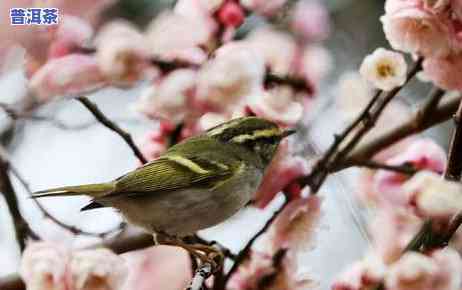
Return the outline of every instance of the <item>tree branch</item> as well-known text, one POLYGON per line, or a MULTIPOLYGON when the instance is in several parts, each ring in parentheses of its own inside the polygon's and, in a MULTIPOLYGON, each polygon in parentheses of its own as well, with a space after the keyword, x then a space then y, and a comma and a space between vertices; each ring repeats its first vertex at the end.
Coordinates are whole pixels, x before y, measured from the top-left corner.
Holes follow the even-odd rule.
POLYGON ((103 112, 97 107, 97 105, 85 97, 78 97, 77 100, 81 102, 94 116, 98 121, 108 128, 113 131, 121 137, 127 144, 131 149, 140 162, 144 164, 148 162, 141 152, 134 142, 130 134, 123 130, 115 123, 105 116, 103 112))
POLYGON ((385 108, 398 93, 421 69, 423 59, 421 57, 408 72, 405 83, 389 92, 383 98, 379 98, 384 91, 378 91, 371 100, 361 112, 357 118, 353 120, 351 124, 345 128, 343 132, 335 136, 334 141, 320 160, 314 166, 311 174, 299 179, 299 182, 302 187, 309 185, 312 193, 316 193, 322 185, 328 174, 337 163, 341 163, 345 158, 355 147, 362 139, 366 133, 372 129, 385 108))
POLYGON ((12 184, 8 173, 10 168, 8 162, 4 160, 0 156, 0 191, 3 195, 7 206, 13 221, 13 224, 15 232, 15 236, 20 248, 21 252, 24 250, 27 237, 30 236, 35 239, 38 239, 38 235, 34 233, 22 215, 20 211, 16 193, 12 184))
POLYGON ((427 110, 425 105, 423 106, 405 121, 397 126, 386 131, 372 140, 362 143, 346 157, 344 161, 332 168, 333 172, 339 171, 352 166, 356 163, 361 161, 370 159, 376 154, 391 145, 409 136, 423 131, 433 126, 443 122, 449 120, 456 111, 461 100, 461 94, 446 97, 436 106, 431 110, 431 114, 423 114, 427 110))
POLYGON ((285 200, 281 207, 277 210, 259 231, 248 241, 244 247, 239 253, 236 258, 234 263, 230 270, 227 274, 224 279, 224 284, 225 286, 231 277, 246 260, 250 255, 252 247, 255 242, 271 225, 277 217, 285 208, 289 204, 288 200, 285 200))

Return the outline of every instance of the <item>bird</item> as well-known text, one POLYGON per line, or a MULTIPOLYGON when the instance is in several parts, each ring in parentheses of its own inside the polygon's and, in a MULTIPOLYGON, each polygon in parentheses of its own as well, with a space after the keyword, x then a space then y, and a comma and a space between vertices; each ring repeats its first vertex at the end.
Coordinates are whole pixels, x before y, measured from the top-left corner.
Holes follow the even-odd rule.
POLYGON ((84 211, 104 207, 116 208, 125 218, 127 222, 138 226, 153 234, 158 243, 180 246, 202 261, 209 262, 218 267, 213 259, 222 254, 213 247, 198 244, 193 246, 180 239, 198 231, 218 224, 228 219, 249 203, 260 185, 266 169, 275 155, 279 144, 286 137, 296 132, 292 129, 282 129, 274 122, 254 116, 233 119, 213 127, 201 134, 186 139, 170 148, 158 158, 114 180, 104 183, 59 187, 35 192, 32 197, 37 198, 60 196, 89 195, 93 200, 80 210, 84 211))

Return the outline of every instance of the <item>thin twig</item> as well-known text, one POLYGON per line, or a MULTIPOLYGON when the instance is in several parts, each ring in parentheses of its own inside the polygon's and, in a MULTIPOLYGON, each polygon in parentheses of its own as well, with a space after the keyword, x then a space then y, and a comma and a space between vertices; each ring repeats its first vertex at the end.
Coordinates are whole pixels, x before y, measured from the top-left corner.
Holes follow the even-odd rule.
POLYGON ((17 196, 8 173, 10 169, 10 167, 7 161, 0 157, 0 191, 3 195, 8 209, 12 218, 15 232, 16 239, 20 248, 21 252, 24 250, 27 237, 30 236, 35 239, 39 239, 39 237, 31 228, 21 213, 19 207, 17 196))
POLYGON ((456 112, 459 104, 462 98, 460 94, 446 97, 435 107, 431 114, 424 116, 423 111, 425 107, 425 104, 407 119, 395 127, 385 131, 373 139, 362 143, 346 157, 344 161, 335 165, 332 169, 333 172, 339 171, 352 166, 357 163, 363 160, 369 160, 376 154, 391 145, 407 137, 425 130, 440 123, 444 122, 450 119, 452 115, 456 112))
POLYGON ((380 169, 384 170, 391 171, 408 175, 413 175, 418 172, 418 168, 417 170, 412 164, 408 163, 407 163, 400 165, 391 165, 385 164, 371 160, 360 160, 362 161, 358 161, 355 163, 351 163, 351 166, 364 167, 372 169, 380 169))
MULTIPOLYGON (((405 248, 404 252, 409 251, 417 251, 426 250, 430 248, 437 248, 446 246, 461 224, 462 222, 462 214, 458 214, 451 222, 449 226, 449 230, 442 234, 433 232, 432 220, 425 221, 422 227, 405 248)), ((448 180, 459 181, 462 176, 462 168, 461 164, 462 160, 462 101, 461 101, 454 117, 456 127, 452 136, 450 148, 448 155, 448 163, 445 171, 444 178, 448 180)), ((382 282, 374 289, 377 290, 384 289, 384 283, 382 282)))
POLYGON ((230 270, 227 274, 224 279, 224 284, 226 285, 230 278, 235 273, 245 260, 249 257, 252 247, 254 243, 260 236, 266 232, 266 231, 271 225, 279 214, 284 210, 288 203, 287 199, 282 205, 271 217, 259 231, 248 241, 242 250, 241 250, 236 258, 234 263, 230 270))
POLYGON ((322 185, 328 174, 337 163, 342 163, 345 157, 349 154, 368 132, 372 129, 386 107, 398 93, 421 69, 422 59, 419 59, 413 66, 407 74, 406 81, 403 85, 396 88, 387 93, 383 98, 380 98, 382 91, 377 91, 375 95, 362 111, 357 118, 353 120, 351 124, 345 128, 343 132, 335 136, 334 141, 320 160, 315 165, 311 173, 307 176, 300 178, 299 181, 301 186, 310 186, 311 192, 316 193, 322 185))
POLYGON ((94 116, 95 118, 105 126, 119 135, 127 144, 131 149, 140 162, 144 164, 148 162, 141 152, 134 142, 130 134, 126 132, 126 131, 122 129, 115 123, 105 116, 103 112, 97 107, 97 105, 85 97, 78 97, 77 100, 81 102, 94 116))
MULTIPOLYGON (((47 218, 55 224, 64 229, 75 235, 80 235, 87 236, 98 237, 103 239, 117 232, 122 232, 126 227, 126 223, 123 222, 121 223, 113 229, 104 232, 98 233, 89 232, 81 229, 75 226, 67 224, 63 222, 49 213, 45 207, 36 199, 31 199, 36 205, 42 214, 44 218, 47 218)), ((16 167, 11 163, 11 159, 4 148, 0 146, 0 159, 4 161, 7 164, 10 171, 17 179, 21 184, 28 194, 30 196, 32 196, 33 192, 29 184, 16 167)))

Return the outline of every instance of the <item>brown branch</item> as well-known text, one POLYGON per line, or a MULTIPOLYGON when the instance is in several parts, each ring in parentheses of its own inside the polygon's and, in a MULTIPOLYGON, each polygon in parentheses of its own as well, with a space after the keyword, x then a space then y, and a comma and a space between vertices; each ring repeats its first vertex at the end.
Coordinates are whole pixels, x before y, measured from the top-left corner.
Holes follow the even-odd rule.
POLYGON ((461 99, 461 94, 445 97, 431 112, 431 114, 424 115, 426 104, 422 107, 411 116, 400 124, 384 132, 375 138, 366 142, 360 143, 358 147, 349 154, 342 163, 336 165, 331 171, 339 171, 352 166, 359 161, 371 159, 376 154, 391 145, 409 136, 423 131, 433 126, 446 121, 450 119, 452 115, 456 112, 461 99))
POLYGON ((7 207, 12 218, 15 232, 15 236, 20 248, 21 252, 24 250, 27 237, 30 236, 35 239, 38 239, 38 235, 34 233, 22 215, 20 211, 17 196, 8 173, 10 169, 9 165, 7 161, 0 157, 0 191, 3 195, 6 202, 7 207))
MULTIPOLYGON (((432 225, 432 219, 427 219, 417 234, 413 238, 405 248, 404 252, 411 251, 418 251, 427 250, 431 248, 437 248, 446 246, 459 227, 462 223, 462 214, 458 214, 451 222, 447 231, 443 233, 434 233, 432 225)), ((462 174, 462 167, 460 163, 462 159, 462 101, 459 101, 459 105, 454 119, 456 126, 451 139, 450 149, 448 155, 448 163, 445 171, 444 178, 453 181, 460 181, 462 174)), ((374 289, 377 290, 384 289, 384 283, 382 282, 374 289)))
MULTIPOLYGON (((66 230, 75 235, 81 235, 85 236, 98 237, 103 239, 117 232, 122 232, 126 227, 126 223, 121 223, 113 229, 104 232, 98 233, 89 232, 81 229, 75 226, 67 224, 63 222, 49 213, 43 205, 36 199, 31 199, 36 205, 42 214, 44 218, 48 219, 58 226, 66 230)), ((10 172, 12 173, 21 184, 28 194, 29 196, 33 196, 33 192, 25 178, 21 175, 18 169, 12 164, 8 155, 5 149, 0 146, 0 158, 8 164, 10 172)))
POLYGON ((280 213, 284 210, 288 203, 287 199, 282 205, 271 217, 259 231, 248 241, 244 247, 239 253, 236 258, 234 263, 230 270, 227 274, 224 279, 224 284, 225 286, 231 277, 246 260, 249 256, 251 252, 252 247, 255 242, 261 235, 265 233, 268 228, 269 228, 280 213))
MULTIPOLYGON (((425 130, 431 127, 450 119, 452 115, 456 112, 461 99, 461 95, 452 95, 444 98, 435 108, 432 114, 432 118, 424 119, 420 117, 422 109, 419 110, 395 128, 385 132, 377 137, 378 142, 372 141, 361 144, 350 154, 343 165, 333 169, 335 172, 353 166, 354 160, 363 160, 365 155, 369 158, 388 146, 408 136, 425 130)), ((140 234, 132 236, 106 240, 103 245, 111 249, 118 254, 153 246, 152 236, 147 234, 140 234)), ((23 284, 18 276, 16 275, 4 279, 0 279, 0 289, 13 290, 20 290, 25 289, 23 284)), ((243 262, 250 252, 251 246, 254 242, 249 241, 236 260, 233 272, 237 270, 238 266, 243 262)))
POLYGON ((384 91, 378 91, 371 100, 361 112, 357 118, 353 120, 351 124, 345 128, 343 132, 335 136, 334 141, 320 160, 314 166, 311 174, 300 179, 299 180, 301 186, 310 186, 312 193, 316 193, 322 185, 328 174, 337 163, 341 163, 345 158, 355 147, 362 139, 373 127, 385 108, 398 93, 421 69, 423 59, 421 57, 413 66, 408 73, 404 84, 390 91, 383 98, 379 98, 384 91))
POLYGON ((94 116, 98 121, 108 128, 113 131, 121 137, 127 144, 131 149, 140 162, 144 164, 148 162, 141 152, 134 142, 130 134, 123 130, 115 123, 105 116, 103 112, 97 107, 97 105, 85 97, 78 97, 77 100, 81 102, 94 116))
POLYGON ((405 163, 401 165, 391 165, 385 164, 371 160, 362 160, 354 163, 351 163, 351 166, 360 167, 364 167, 372 169, 379 169, 397 172, 398 173, 409 175, 413 175, 418 172, 418 168, 417 170, 413 165, 409 163, 405 163))

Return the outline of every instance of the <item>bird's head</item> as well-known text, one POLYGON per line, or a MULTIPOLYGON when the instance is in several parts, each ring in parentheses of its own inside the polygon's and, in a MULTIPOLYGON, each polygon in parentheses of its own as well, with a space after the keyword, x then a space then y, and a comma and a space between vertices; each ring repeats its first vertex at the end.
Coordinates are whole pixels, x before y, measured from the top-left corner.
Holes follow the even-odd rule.
POLYGON ((230 143, 245 147, 253 153, 258 155, 263 162, 268 165, 274 156, 280 142, 286 137, 296 132, 295 130, 289 129, 285 130, 280 128, 273 122, 257 117, 243 117, 228 121, 210 129, 205 133, 210 137, 215 138, 225 143, 230 143))

